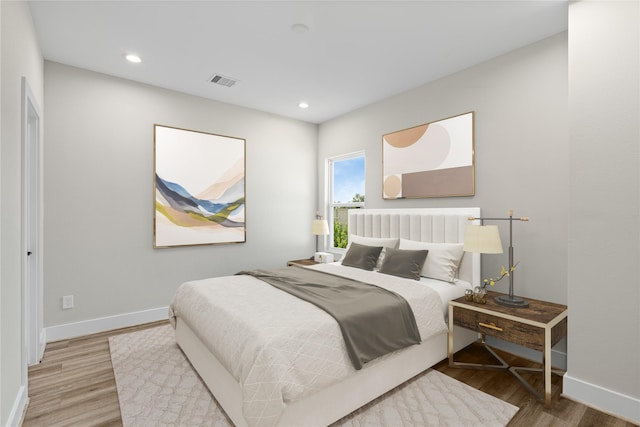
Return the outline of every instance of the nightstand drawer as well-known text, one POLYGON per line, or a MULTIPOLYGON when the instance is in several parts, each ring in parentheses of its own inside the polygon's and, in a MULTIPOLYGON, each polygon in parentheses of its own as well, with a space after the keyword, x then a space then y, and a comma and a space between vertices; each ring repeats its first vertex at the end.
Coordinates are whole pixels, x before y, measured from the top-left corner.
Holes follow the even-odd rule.
POLYGON ((498 316, 466 309, 458 307, 454 307, 454 324, 469 329, 491 336, 536 350, 544 351, 544 335, 543 330, 539 327, 520 322, 502 318, 498 316))

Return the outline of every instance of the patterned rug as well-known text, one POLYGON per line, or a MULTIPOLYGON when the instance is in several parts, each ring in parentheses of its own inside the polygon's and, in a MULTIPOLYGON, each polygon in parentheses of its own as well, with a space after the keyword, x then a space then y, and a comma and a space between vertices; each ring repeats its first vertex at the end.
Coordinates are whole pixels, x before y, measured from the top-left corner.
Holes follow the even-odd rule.
MULTIPOLYGON (((176 343, 172 326, 166 325, 109 338, 109 343, 124 427, 161 426, 205 426, 228 427, 233 426, 186 359, 176 343)), ((339 427, 464 426, 505 426, 518 411, 517 407, 464 384, 435 370, 429 370, 333 424, 332 427, 339 427)))

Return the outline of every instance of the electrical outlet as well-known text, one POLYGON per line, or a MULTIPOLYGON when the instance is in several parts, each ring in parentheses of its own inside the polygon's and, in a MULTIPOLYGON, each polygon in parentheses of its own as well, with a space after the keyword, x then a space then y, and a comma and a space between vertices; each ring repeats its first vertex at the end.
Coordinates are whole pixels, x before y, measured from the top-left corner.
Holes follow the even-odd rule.
POLYGON ((74 299, 73 295, 67 295, 62 297, 62 308, 65 309, 69 309, 73 308, 74 304, 74 299))

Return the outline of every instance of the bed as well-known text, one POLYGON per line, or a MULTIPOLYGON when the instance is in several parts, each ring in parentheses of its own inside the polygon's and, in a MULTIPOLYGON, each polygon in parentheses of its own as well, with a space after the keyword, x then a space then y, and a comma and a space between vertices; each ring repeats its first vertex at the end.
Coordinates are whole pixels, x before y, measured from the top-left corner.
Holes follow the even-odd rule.
MULTIPOLYGON (((235 426, 327 426, 448 357, 446 317, 448 301, 461 296, 472 284, 480 282, 480 254, 464 253, 451 281, 422 277, 415 280, 380 273, 378 264, 373 272, 335 263, 313 266, 309 268, 373 283, 381 287, 387 287, 405 297, 414 311, 422 342, 369 361, 361 370, 349 365, 340 331, 333 319, 320 309, 274 288, 251 276, 239 275, 188 282, 180 286, 170 306, 177 343, 235 426), (243 294, 241 301, 235 294, 239 288, 243 294), (284 319, 295 319, 293 327, 284 319), (214 308, 209 304, 220 304, 214 308)), ((440 247, 457 247, 460 251, 469 217, 480 217, 480 208, 451 208, 447 209, 358 209, 349 211, 348 222, 351 244, 398 240, 396 248, 409 250, 429 247, 434 260, 440 247)), ((477 339, 477 334, 462 329, 455 333, 454 351, 464 347, 477 339)))

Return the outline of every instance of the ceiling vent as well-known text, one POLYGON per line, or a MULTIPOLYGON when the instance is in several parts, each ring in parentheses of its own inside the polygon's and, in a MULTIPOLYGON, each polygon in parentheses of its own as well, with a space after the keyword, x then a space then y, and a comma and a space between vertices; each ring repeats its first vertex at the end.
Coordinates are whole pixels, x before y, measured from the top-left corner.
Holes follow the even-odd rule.
POLYGON ((228 87, 231 87, 235 85, 238 81, 238 80, 218 74, 214 74, 210 79, 211 82, 220 85, 228 87))

